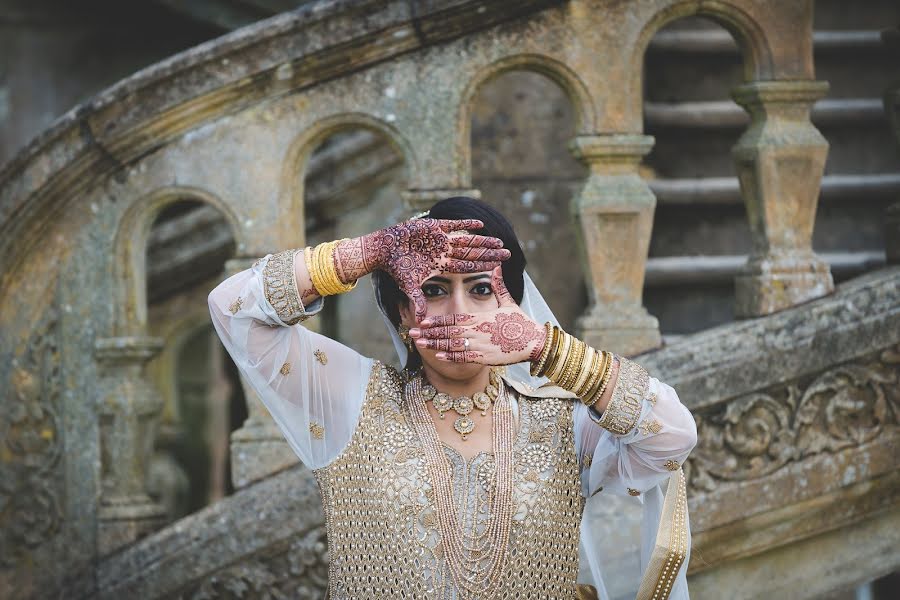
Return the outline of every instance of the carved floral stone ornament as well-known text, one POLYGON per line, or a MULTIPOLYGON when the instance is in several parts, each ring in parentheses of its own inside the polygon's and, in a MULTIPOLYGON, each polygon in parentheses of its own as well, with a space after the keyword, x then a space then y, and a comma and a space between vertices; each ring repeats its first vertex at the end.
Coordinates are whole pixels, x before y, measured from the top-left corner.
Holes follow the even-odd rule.
POLYGON ((30 340, 28 354, 10 364, 7 388, 11 401, 0 415, 0 456, 4 457, 0 465, 0 567, 14 567, 36 549, 58 533, 62 520, 57 469, 61 455, 60 424, 57 408, 60 393, 59 356, 56 339, 58 321, 55 312, 49 315, 41 329, 30 340))
POLYGON ((754 393, 733 400, 714 410, 696 414, 700 443, 687 462, 686 468, 692 485, 701 490, 712 491, 718 481, 750 480, 771 474, 789 463, 820 453, 837 451, 869 442, 882 434, 886 428, 896 428, 900 422, 900 346, 881 352, 870 359, 838 366, 806 382, 795 382, 767 393, 754 393))

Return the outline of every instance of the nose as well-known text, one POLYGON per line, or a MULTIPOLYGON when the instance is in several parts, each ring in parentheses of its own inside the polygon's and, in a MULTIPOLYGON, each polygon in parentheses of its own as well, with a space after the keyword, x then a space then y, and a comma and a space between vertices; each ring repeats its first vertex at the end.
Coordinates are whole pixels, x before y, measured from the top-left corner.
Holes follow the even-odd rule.
POLYGON ((448 308, 450 313, 472 313, 477 308, 474 301, 466 292, 465 286, 460 285, 454 286, 449 299, 448 308))

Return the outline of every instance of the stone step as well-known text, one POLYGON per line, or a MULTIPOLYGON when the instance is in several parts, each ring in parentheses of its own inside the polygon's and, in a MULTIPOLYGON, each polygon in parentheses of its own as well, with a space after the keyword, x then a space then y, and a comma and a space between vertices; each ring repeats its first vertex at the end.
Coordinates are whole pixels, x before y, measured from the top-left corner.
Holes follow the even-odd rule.
MULTIPOLYGON (((707 178, 679 178, 657 179, 648 182, 660 205, 738 205, 743 203, 737 177, 709 177, 707 178)), ((900 173, 825 175, 822 179, 820 194, 820 200, 827 201, 846 199, 860 201, 891 198, 900 198, 900 173)))
MULTIPOLYGON (((717 54, 731 52, 738 53, 738 47, 730 33, 723 29, 710 29, 708 30, 672 30, 660 31, 650 42, 648 50, 655 51, 697 54, 717 54)), ((880 50, 881 46, 880 30, 824 30, 813 32, 814 51, 841 51, 880 50)))
MULTIPOLYGON (((735 129, 744 129, 750 122, 749 116, 744 109, 731 100, 720 101, 695 101, 671 103, 649 102, 644 103, 644 117, 647 128, 735 129)), ((879 98, 847 98, 833 99, 825 98, 815 104, 811 114, 813 122, 818 126, 857 126, 865 124, 883 124, 885 120, 883 101, 879 98)))
MULTIPOLYGON (((719 256, 679 256, 653 257, 648 259, 645 277, 645 287, 656 287, 698 285, 716 285, 731 284, 734 278, 747 261, 747 255, 721 255, 719 256)), ((886 262, 884 251, 865 251, 863 252, 851 252, 819 253, 817 254, 831 266, 832 273, 836 279, 846 279, 884 266, 886 262)))

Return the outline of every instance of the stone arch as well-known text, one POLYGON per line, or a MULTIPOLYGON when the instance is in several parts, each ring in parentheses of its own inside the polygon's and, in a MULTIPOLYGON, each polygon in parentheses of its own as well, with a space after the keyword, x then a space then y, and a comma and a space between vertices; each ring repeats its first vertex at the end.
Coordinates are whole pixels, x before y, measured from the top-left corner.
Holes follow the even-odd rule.
POLYGON ((206 203, 218 209, 229 223, 238 251, 245 245, 238 217, 229 205, 213 194, 203 189, 186 186, 171 186, 158 189, 136 200, 126 211, 119 223, 113 243, 114 268, 114 294, 113 331, 115 336, 145 334, 147 322, 146 253, 149 235, 156 218, 165 207, 177 201, 190 200, 206 203))
POLYGON ((634 49, 629 70, 634 76, 631 81, 630 88, 632 98, 643 98, 643 66, 648 45, 657 32, 670 22, 689 16, 697 16, 706 17, 714 21, 730 32, 739 47, 744 63, 744 79, 748 81, 774 79, 775 63, 772 45, 765 29, 754 17, 742 8, 727 1, 715 0, 700 2, 693 0, 680 0, 652 15, 642 28, 633 46, 634 49))
POLYGON ((416 156, 409 141, 396 127, 381 119, 365 113, 341 113, 319 119, 316 123, 297 136, 287 149, 282 165, 280 185, 279 213, 293 217, 282 219, 280 232, 281 245, 285 247, 303 245, 305 241, 305 225, 304 174, 310 157, 315 149, 331 135, 345 130, 359 128, 366 129, 382 136, 403 158, 404 177, 409 181, 416 170, 416 156))
POLYGON ((503 58, 480 68, 468 82, 462 94, 457 120, 456 154, 460 161, 460 168, 464 176, 461 180, 470 182, 471 158, 470 138, 473 105, 479 91, 484 84, 510 71, 529 71, 538 73, 547 77, 559 85, 568 97, 575 111, 576 134, 593 132, 595 124, 595 105, 587 86, 573 69, 556 59, 545 55, 537 54, 519 54, 503 58))

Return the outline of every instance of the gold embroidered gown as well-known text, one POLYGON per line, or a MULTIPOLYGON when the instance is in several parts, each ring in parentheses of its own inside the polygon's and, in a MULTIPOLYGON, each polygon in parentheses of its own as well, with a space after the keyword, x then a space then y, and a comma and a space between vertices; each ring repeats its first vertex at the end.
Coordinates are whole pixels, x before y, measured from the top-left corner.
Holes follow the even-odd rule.
MULTIPOLYGON (((293 278, 293 250, 265 257, 221 283, 209 294, 209 306, 216 331, 245 378, 259 395, 299 458, 315 473, 323 500, 330 557, 329 598, 462 598, 444 561, 432 486, 424 460, 425 451, 415 431, 403 393, 403 377, 396 370, 297 324, 322 309, 322 298, 304 309, 293 278)), ((650 376, 637 364, 624 358, 608 412, 615 417, 609 430, 597 425, 599 417, 561 387, 547 386, 536 389, 504 376, 515 418, 513 453, 513 517, 504 572, 491 598, 578 598, 579 559, 598 565, 591 534, 580 527, 585 500, 601 491, 626 496, 638 502, 679 468, 697 440, 694 420, 671 387, 650 376)), ((494 466, 493 454, 483 451, 467 461, 448 444, 441 445, 451 466, 453 495, 461 528, 474 541, 485 535, 494 466)), ((651 560, 640 589, 647 598, 668 598, 684 558, 684 532, 678 529, 677 509, 674 523, 664 533, 674 549, 651 560)), ((469 557, 478 565, 486 568, 489 555, 469 557)))

